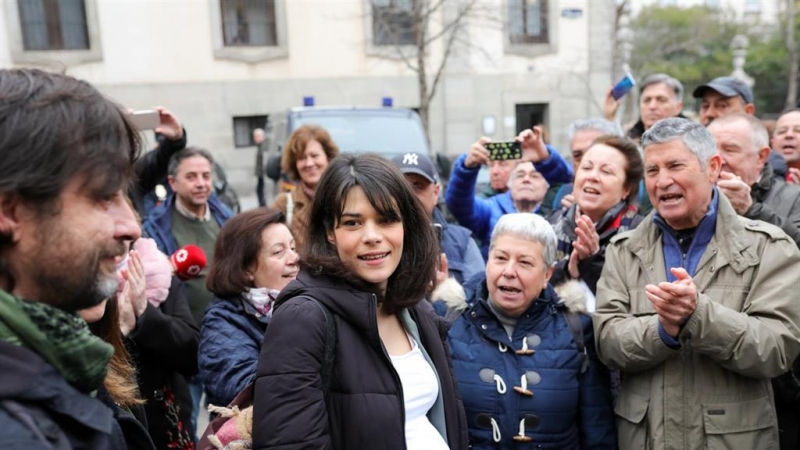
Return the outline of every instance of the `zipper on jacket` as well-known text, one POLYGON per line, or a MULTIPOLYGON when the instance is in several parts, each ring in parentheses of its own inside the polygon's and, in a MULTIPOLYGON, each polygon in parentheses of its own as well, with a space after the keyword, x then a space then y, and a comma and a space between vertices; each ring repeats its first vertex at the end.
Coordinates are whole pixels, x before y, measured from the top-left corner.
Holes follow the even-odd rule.
POLYGON ((398 387, 402 429, 403 443, 404 447, 406 447, 405 423, 406 418, 405 415, 405 406, 402 382, 396 371, 389 355, 380 337, 377 321, 377 313, 378 303, 376 294, 372 293, 371 296, 373 301, 370 305, 374 305, 374 310, 372 316, 375 319, 376 331, 378 331, 378 342, 388 365, 396 385, 398 387))

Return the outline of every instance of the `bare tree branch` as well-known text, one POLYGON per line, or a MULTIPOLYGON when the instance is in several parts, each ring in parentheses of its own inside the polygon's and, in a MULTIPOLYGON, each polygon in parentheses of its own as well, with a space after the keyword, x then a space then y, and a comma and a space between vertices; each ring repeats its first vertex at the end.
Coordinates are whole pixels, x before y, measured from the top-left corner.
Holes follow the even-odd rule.
MULTIPOLYGON (((426 9, 425 13, 420 16, 421 20, 428 23, 431 16, 437 11, 441 8, 444 3, 444 0, 439 0, 434 4, 426 9)), ((427 4, 431 4, 423 0, 417 0, 415 1, 423 2, 427 4)))
POLYGON ((461 27, 462 20, 469 15, 471 11, 477 0, 472 0, 468 5, 460 9, 457 16, 453 20, 448 23, 436 34, 432 36, 427 39, 426 44, 429 44, 434 41, 440 38, 450 31, 461 27))
POLYGON ((372 7, 374 35, 381 38, 379 44, 393 49, 397 58, 416 75, 419 95, 419 113, 427 134, 429 130, 429 109, 450 58, 455 52, 476 47, 487 59, 493 59, 492 55, 468 39, 463 31, 464 27, 489 28, 496 30, 504 27, 502 9, 498 7, 498 3, 479 0, 411 0, 411 9, 399 8, 392 2, 389 7, 372 7), (442 57, 432 72, 431 67, 434 63, 430 61, 429 47, 437 40, 442 40, 442 57), (441 28, 435 27, 435 31, 428 27, 441 15, 442 19, 441 28), (451 14, 450 5, 455 5, 451 14))
MULTIPOLYGON (((377 14, 373 8, 372 13, 372 18, 373 22, 378 24, 377 28, 383 30, 389 37, 389 41, 394 42, 393 46, 396 53, 405 65, 406 67, 415 72, 419 72, 419 68, 412 61, 405 50, 408 45, 404 45, 397 43, 399 41, 398 36, 399 34, 395 27, 391 26, 390 22, 386 20, 384 15, 377 14)), ((372 39, 376 39, 374 35, 372 39)))
POLYGON ((417 73, 420 69, 412 63, 411 59, 408 56, 401 46, 396 46, 396 50, 404 64, 411 70, 417 73))
MULTIPOLYGON (((460 28, 460 24, 465 15, 460 13, 454 21, 455 26, 449 37, 445 47, 445 51, 434 78, 428 96, 428 101, 432 100, 435 94, 440 79, 450 55, 454 47, 454 42, 460 28)), ((469 10, 469 7, 464 9, 469 10)))

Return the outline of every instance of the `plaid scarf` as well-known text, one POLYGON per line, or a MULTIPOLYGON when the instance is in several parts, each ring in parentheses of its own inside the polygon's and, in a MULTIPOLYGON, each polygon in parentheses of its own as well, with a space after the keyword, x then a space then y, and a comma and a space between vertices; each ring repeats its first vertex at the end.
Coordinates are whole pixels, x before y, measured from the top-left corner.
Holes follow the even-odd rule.
MULTIPOLYGON (((603 242, 610 236, 630 229, 632 223, 637 214, 636 208, 628 205, 623 202, 619 202, 607 211, 606 213, 595 226, 595 228, 599 235, 601 243, 601 251, 603 251, 605 246, 603 242)), ((577 204, 574 204, 568 209, 553 219, 551 215, 551 222, 557 238, 557 259, 560 260, 569 257, 572 251, 572 244, 577 238, 575 231, 576 223, 577 204)))
POLYGON ((85 321, 75 313, 70 313, 46 304, 20 299, 0 289, 0 339, 15 345, 27 348, 35 352, 51 365, 74 387, 83 392, 91 392, 100 387, 105 379, 107 366, 113 354, 113 347, 91 333, 85 321))

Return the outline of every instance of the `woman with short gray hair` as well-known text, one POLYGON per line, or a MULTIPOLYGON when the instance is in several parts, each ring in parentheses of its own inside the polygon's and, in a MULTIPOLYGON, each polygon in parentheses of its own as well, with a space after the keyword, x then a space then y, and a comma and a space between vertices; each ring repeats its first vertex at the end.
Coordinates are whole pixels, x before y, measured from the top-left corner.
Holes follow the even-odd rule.
POLYGON ((596 357, 591 318, 582 310, 581 289, 565 285, 564 301, 549 283, 556 260, 556 235, 545 219, 535 214, 515 213, 502 216, 493 229, 485 275, 469 281, 464 297, 446 300, 450 309, 459 313, 451 326, 448 338, 455 372, 466 411, 471 449, 513 448, 518 449, 548 448, 557 449, 616 448, 616 435, 608 372, 596 357))

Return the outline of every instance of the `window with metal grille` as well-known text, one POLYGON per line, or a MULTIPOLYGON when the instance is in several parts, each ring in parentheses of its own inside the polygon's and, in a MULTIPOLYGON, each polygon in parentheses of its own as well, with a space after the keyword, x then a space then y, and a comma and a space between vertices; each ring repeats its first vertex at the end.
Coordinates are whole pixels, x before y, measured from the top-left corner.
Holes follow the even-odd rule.
POLYGON ((414 25, 414 9, 415 5, 419 0, 372 0, 373 45, 378 46, 411 45, 415 45, 414 25))
POLYGON ((90 49, 84 0, 22 0, 17 3, 19 11, 20 25, 22 33, 24 51, 80 50, 86 50, 90 49))
POLYGON ((515 44, 528 44, 549 43, 547 13, 548 15, 547 0, 508 0, 509 11, 508 20, 508 28, 510 43, 515 44))
POLYGON ((224 45, 232 47, 253 46, 278 46, 276 23, 275 0, 220 0, 222 26, 224 45))
POLYGON ((234 117, 233 120, 235 148, 248 147, 252 147, 256 145, 253 139, 253 131, 257 128, 265 128, 267 121, 267 115, 258 115, 254 116, 248 116, 234 117))

